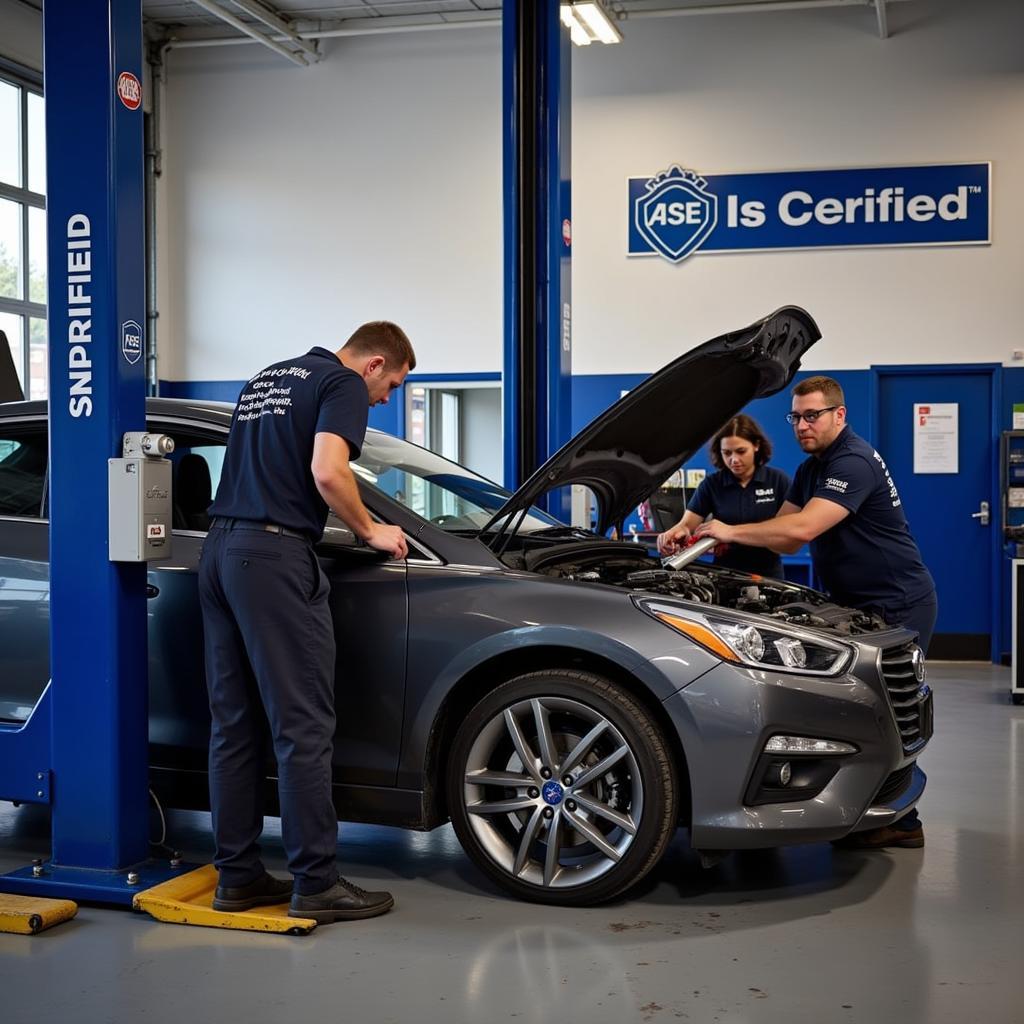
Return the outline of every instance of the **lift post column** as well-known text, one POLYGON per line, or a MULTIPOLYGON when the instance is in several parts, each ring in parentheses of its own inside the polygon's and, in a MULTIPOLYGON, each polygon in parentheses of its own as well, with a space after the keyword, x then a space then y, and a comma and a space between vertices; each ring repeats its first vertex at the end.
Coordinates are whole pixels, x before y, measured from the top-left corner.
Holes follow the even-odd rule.
MULTIPOLYGON (((517 487, 571 437, 571 290, 570 131, 571 68, 569 35, 560 22, 558 0, 505 0, 503 7, 504 342, 503 386, 504 486, 517 487)), ((550 496, 549 511, 569 521, 569 495, 550 496)))
POLYGON ((44 0, 44 73, 46 106, 50 467, 49 471, 51 684, 29 724, 49 714, 49 751, 37 726, 32 741, 39 788, 32 796, 52 809, 52 859, 3 877, 0 890, 130 904, 135 893, 178 872, 148 862, 148 737, 146 563, 111 563, 108 550, 108 459, 122 455, 122 434, 145 429, 143 132, 141 0, 44 0))

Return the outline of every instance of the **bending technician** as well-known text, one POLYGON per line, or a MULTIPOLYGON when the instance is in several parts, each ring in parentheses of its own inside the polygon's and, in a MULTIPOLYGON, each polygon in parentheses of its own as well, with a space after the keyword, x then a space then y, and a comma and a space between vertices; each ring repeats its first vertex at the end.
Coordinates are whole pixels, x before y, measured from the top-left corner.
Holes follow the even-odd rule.
POLYGON ((199 584, 204 623, 206 672, 212 721, 209 779, 219 881, 212 906, 219 911, 238 911, 291 900, 290 915, 325 922, 384 914, 394 903, 389 892, 367 892, 341 878, 336 867, 337 817, 332 798, 332 761, 335 726, 335 634, 328 602, 330 586, 312 546, 321 539, 329 507, 368 545, 401 560, 408 552, 401 528, 373 521, 362 501, 350 463, 361 453, 370 405, 383 404, 415 365, 415 355, 405 332, 390 322, 363 324, 336 353, 320 347, 262 370, 245 385, 233 417, 221 478, 210 512, 213 521, 201 554, 199 584), (278 771, 282 837, 293 881, 276 879, 265 871, 257 842, 262 831, 264 766, 262 744, 264 714, 269 724, 278 771))

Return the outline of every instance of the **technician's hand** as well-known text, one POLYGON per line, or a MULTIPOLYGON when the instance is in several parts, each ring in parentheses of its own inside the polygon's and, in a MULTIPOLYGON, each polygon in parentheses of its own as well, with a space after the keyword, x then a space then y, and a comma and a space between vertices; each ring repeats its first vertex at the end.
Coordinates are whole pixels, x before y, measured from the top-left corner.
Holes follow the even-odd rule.
POLYGON ((676 553, 683 547, 690 534, 690 529, 679 523, 668 530, 658 535, 657 546, 659 554, 663 556, 668 556, 676 553))
POLYGON ((371 533, 365 539, 366 543, 375 549, 388 552, 394 559, 405 559, 408 554, 406 541, 402 529, 398 526, 374 523, 371 533))
POLYGON ((698 539, 710 536, 723 543, 728 543, 734 541, 735 527, 716 519, 712 519, 701 524, 695 532, 694 536, 698 539))

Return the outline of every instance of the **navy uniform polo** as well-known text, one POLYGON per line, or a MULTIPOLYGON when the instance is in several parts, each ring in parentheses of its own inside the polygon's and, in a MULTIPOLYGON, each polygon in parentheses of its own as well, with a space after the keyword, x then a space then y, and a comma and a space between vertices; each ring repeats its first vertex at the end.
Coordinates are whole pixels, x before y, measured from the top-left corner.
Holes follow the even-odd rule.
POLYGON ((807 458, 799 467, 786 499, 802 509, 814 496, 832 501, 849 511, 849 515, 810 543, 814 565, 825 588, 837 602, 854 607, 881 611, 891 621, 900 621, 899 612, 934 594, 935 584, 912 537, 895 484, 880 454, 846 425, 834 442, 819 455, 807 458))
POLYGON ((359 455, 368 419, 369 394, 363 377, 344 366, 333 352, 317 347, 306 354, 265 368, 245 385, 233 418, 222 474, 200 563, 199 590, 203 612, 206 675, 211 715, 209 781, 216 848, 214 858, 221 886, 242 887, 262 877, 264 871, 258 844, 263 818, 263 721, 269 723, 277 768, 282 840, 298 894, 323 892, 336 882, 337 817, 332 794, 332 753, 335 730, 336 644, 330 601, 330 583, 311 545, 322 537, 328 509, 315 485, 311 467, 315 435, 324 431, 346 439, 353 458, 359 455))
MULTIPOLYGON (((730 470, 722 469, 705 478, 698 487, 686 509, 705 519, 709 514, 729 524, 741 524, 759 522, 773 518, 783 503, 790 486, 790 479, 784 471, 765 465, 756 468, 753 476, 746 486, 742 486, 730 470)), ((715 558, 716 565, 782 579, 782 565, 779 555, 767 548, 730 543, 724 554, 715 558)))
POLYGON ((329 509, 315 485, 311 469, 314 438, 318 432, 336 433, 349 443, 351 460, 359 456, 368 420, 369 394, 362 376, 342 364, 334 353, 316 346, 305 355, 269 366, 246 383, 234 414, 219 487, 209 514, 275 524, 304 533, 315 543, 321 539, 329 509))

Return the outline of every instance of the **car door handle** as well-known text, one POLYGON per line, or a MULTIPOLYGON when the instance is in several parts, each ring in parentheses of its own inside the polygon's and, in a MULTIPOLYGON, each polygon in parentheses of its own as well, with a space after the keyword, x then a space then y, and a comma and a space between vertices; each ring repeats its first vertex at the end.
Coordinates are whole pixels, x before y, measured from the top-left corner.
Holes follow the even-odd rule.
POLYGON ((153 599, 159 595, 159 588, 151 584, 147 584, 146 593, 147 599, 153 599))

